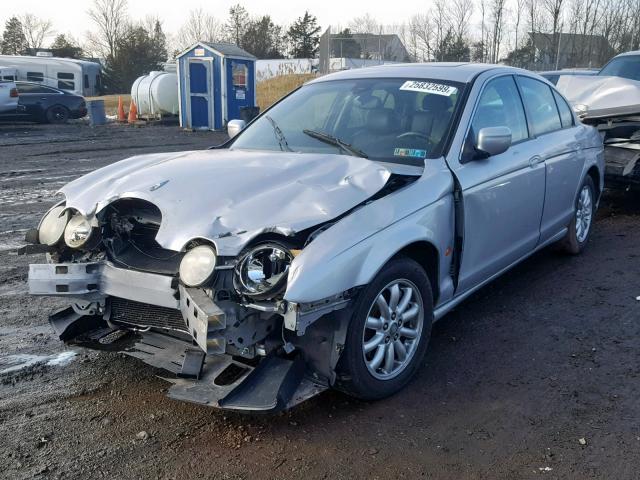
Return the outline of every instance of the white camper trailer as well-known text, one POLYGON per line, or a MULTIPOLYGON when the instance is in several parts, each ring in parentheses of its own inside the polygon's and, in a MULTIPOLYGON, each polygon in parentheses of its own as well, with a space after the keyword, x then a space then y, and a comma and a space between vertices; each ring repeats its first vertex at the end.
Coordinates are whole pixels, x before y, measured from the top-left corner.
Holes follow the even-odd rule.
POLYGON ((16 80, 17 78, 17 69, 14 67, 8 67, 0 66, 0 81, 6 81, 11 82, 16 80))
POLYGON ((6 74, 17 76, 13 80, 36 82, 84 96, 94 96, 100 94, 101 82, 101 67, 98 63, 87 61, 64 58, 39 56, 24 56, 0 55, 0 71, 14 72, 6 74))

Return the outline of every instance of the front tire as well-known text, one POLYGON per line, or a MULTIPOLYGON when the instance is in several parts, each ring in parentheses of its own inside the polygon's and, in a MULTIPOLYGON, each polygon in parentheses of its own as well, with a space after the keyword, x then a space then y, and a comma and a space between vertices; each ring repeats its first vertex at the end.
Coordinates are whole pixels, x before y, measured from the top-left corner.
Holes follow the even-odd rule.
POLYGON ((433 303, 431 286, 425 271, 417 262, 405 257, 399 257, 389 262, 359 296, 347 334, 345 348, 340 361, 336 387, 349 395, 365 400, 376 400, 392 395, 404 387, 412 378, 421 365, 429 342, 433 317, 433 303))
POLYGON ((575 211, 574 216, 568 227, 568 231, 565 237, 560 243, 561 248, 567 253, 574 255, 580 254, 585 248, 589 238, 595 212, 595 187, 592 178, 587 175, 584 180, 578 192, 575 204, 575 211))

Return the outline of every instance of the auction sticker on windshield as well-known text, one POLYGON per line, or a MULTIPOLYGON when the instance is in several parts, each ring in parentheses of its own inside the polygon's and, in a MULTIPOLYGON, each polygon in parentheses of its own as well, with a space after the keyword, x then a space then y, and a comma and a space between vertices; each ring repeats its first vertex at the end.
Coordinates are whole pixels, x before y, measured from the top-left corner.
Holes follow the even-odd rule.
POLYGON ((411 80, 405 82, 400 88, 400 90, 420 92, 440 95, 447 96, 451 96, 457 92, 457 88, 452 86, 432 82, 411 80))

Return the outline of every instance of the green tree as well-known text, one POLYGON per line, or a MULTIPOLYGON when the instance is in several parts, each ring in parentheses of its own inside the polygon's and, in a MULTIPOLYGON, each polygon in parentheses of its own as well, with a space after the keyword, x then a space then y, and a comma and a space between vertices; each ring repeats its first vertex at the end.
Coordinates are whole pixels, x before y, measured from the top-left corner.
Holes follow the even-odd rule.
POLYGON ((436 49, 435 53, 435 57, 438 61, 447 62, 454 62, 458 61, 462 62, 466 62, 470 61, 471 51, 469 45, 463 37, 455 37, 451 31, 448 31, 436 49))
POLYGON ((78 59, 82 58, 83 54, 83 49, 73 41, 73 39, 68 38, 63 34, 59 34, 54 40, 54 41, 50 47, 54 56, 58 57, 78 59))
POLYGON ((240 46, 245 33, 250 23, 249 15, 246 9, 238 3, 229 9, 229 17, 225 26, 225 32, 229 40, 239 46, 240 46))
POLYGON ((535 66, 535 48, 530 38, 527 43, 521 47, 513 50, 506 55, 505 63, 508 65, 525 68, 531 68, 535 66))
POLYGON ((167 61, 166 38, 158 21, 151 33, 142 26, 130 26, 115 46, 114 55, 107 56, 104 78, 105 89, 107 93, 121 93, 129 91, 134 81, 139 77, 152 71, 162 69, 162 63, 167 61))
POLYGON ((304 15, 300 17, 292 24, 287 33, 290 46, 291 54, 294 58, 310 58, 315 57, 319 46, 319 34, 321 27, 317 25, 317 19, 306 10, 304 15))
POLYGON ((5 29, 0 50, 1 54, 6 55, 19 55, 28 47, 26 38, 23 32, 23 28, 22 24, 18 18, 14 16, 7 21, 5 25, 5 29))
POLYGON ((274 24, 270 16, 266 15, 250 22, 242 38, 241 47, 258 58, 260 59, 273 58, 283 58, 283 52, 281 51, 282 43, 282 28, 274 24))
POLYGON ((354 58, 361 58, 361 47, 359 43, 353 39, 353 36, 349 28, 346 28, 337 34, 337 38, 333 38, 331 48, 333 57, 354 58))

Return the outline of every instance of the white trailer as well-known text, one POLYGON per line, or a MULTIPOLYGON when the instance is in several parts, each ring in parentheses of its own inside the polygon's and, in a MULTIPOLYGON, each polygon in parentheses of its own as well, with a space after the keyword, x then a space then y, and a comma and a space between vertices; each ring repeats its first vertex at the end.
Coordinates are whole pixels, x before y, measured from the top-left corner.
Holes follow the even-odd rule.
POLYGON ((56 57, 0 55, 0 72, 8 71, 7 76, 15 76, 14 80, 40 83, 84 96, 94 96, 100 94, 101 84, 101 65, 95 62, 56 57))

